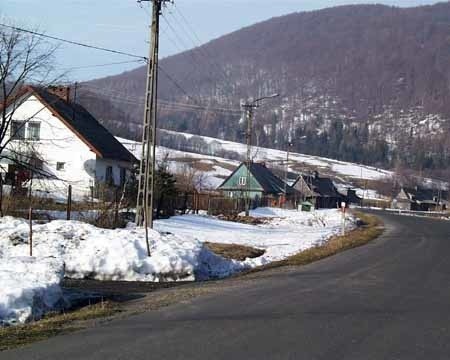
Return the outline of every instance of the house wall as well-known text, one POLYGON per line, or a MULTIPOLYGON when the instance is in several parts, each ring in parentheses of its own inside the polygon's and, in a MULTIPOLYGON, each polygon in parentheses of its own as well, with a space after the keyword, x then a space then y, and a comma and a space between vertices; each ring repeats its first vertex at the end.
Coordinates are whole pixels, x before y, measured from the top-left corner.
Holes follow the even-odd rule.
MULTIPOLYGON (((7 147, 7 150, 15 152, 34 151, 44 161, 43 168, 46 172, 56 176, 63 181, 46 180, 33 182, 33 190, 51 194, 52 191, 58 192, 59 196, 63 196, 69 184, 71 184, 74 198, 79 198, 91 196, 91 189, 105 174, 107 163, 113 167, 114 182, 118 185, 120 181, 120 172, 119 168, 122 164, 116 161, 103 161, 75 134, 57 117, 32 94, 15 112, 14 119, 20 121, 27 120, 32 117, 31 121, 40 123, 40 141, 24 140, 12 140, 7 147), (64 164, 62 169, 57 169, 58 163, 64 164)), ((128 168, 131 164, 124 163, 128 168)), ((24 135, 27 137, 27 127, 24 135)))
MULTIPOLYGON (((248 185, 239 185, 239 179, 242 177, 246 179, 248 174, 247 167, 244 165, 237 169, 237 170, 220 188, 224 195, 224 196, 236 198, 241 197, 246 197, 247 193, 248 185)), ((262 197, 263 193, 263 189, 250 172, 250 197, 253 198, 258 197, 262 197)))
POLYGON ((113 177, 114 185, 119 186, 121 185, 121 168, 127 169, 127 176, 129 176, 131 167, 131 163, 125 162, 117 161, 109 159, 105 159, 97 157, 95 170, 96 176, 97 181, 101 183, 106 181, 106 171, 107 167, 111 166, 113 171, 113 177))
POLYGON ((305 181, 301 175, 296 183, 294 187, 294 189, 298 191, 304 198, 312 198, 316 197, 316 194, 312 191, 311 190, 309 186, 305 181))
POLYGON ((404 210, 413 210, 412 204, 408 196, 403 189, 402 189, 392 203, 392 207, 397 209, 404 210))

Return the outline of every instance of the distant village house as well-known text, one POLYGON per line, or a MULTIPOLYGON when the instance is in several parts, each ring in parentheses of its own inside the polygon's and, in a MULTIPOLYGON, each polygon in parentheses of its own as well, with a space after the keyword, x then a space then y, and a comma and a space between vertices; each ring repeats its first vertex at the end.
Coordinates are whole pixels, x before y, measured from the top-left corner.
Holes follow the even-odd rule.
POLYGON ((420 211, 437 211, 446 210, 448 206, 448 191, 429 189, 418 186, 416 187, 410 188, 405 187, 401 189, 398 195, 394 198, 392 206, 394 208, 403 210, 420 211))
POLYGON ((321 177, 317 171, 312 175, 300 175, 293 185, 293 187, 300 195, 302 201, 308 201, 315 206, 316 209, 327 208, 333 208, 340 207, 341 202, 345 200, 345 196, 341 195, 330 178, 321 177))
POLYGON ((248 171, 247 163, 242 163, 218 188, 226 198, 241 198, 246 197, 248 192, 251 199, 256 200, 271 198, 273 202, 269 205, 277 205, 280 201, 283 202, 288 198, 295 196, 296 192, 292 187, 286 184, 262 163, 256 163, 252 162, 248 171))

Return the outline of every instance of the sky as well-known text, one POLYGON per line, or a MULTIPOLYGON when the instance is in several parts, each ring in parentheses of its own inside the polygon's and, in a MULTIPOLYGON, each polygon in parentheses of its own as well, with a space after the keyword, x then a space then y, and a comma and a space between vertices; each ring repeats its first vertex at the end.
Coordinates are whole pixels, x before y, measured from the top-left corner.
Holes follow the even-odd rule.
MULTIPOLYGON (((144 56, 148 54, 148 32, 151 10, 150 2, 139 3, 134 0, 0 0, 0 22, 40 30, 49 35, 144 56)), ((338 5, 371 3, 370 0, 203 0, 175 0, 174 4, 167 4, 161 19, 161 45, 160 56, 165 57, 196 46, 241 28, 273 17, 301 11, 309 11, 338 5)), ((82 81, 116 74, 135 68, 141 64, 129 57, 91 50, 69 45, 61 44, 55 55, 55 62, 57 71, 65 74, 66 81, 82 81)), ((380 0, 375 3, 405 7, 432 4, 437 0, 394 0, 386 1, 380 0)))

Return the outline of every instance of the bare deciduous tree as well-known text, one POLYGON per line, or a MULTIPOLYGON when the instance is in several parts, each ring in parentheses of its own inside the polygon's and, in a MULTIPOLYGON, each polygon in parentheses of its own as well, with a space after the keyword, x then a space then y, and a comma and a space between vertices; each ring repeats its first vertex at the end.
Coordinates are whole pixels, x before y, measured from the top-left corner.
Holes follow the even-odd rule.
POLYGON ((25 160, 26 156, 18 156, 6 150, 11 140, 18 137, 19 134, 24 131, 24 127, 26 123, 36 117, 44 108, 26 119, 22 119, 18 126, 12 127, 14 116, 22 101, 21 96, 24 92, 27 85, 32 84, 38 86, 45 86, 50 82, 50 78, 53 74, 53 56, 57 47, 48 43, 41 37, 31 32, 22 31, 12 26, 10 27, 0 27, 0 162, 4 159, 22 166, 28 168, 33 165, 25 160))

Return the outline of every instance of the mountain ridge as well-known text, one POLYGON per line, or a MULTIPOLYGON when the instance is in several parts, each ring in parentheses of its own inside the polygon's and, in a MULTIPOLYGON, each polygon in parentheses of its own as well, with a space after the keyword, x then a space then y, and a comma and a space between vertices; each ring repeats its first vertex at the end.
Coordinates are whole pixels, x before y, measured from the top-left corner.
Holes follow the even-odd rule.
MULTIPOLYGON (((238 108, 240 100, 279 92, 283 95, 256 114, 255 139, 263 146, 285 147, 288 138, 292 139, 296 151, 391 167, 399 165, 424 169, 445 168, 450 162, 448 156, 440 156, 450 152, 450 145, 446 136, 450 123, 450 38, 450 3, 439 4, 408 8, 400 8, 381 5, 347 5, 315 11, 294 13, 270 19, 220 37, 198 47, 161 60, 160 91, 161 98, 172 103, 186 103, 204 107, 238 108), (433 136, 432 143, 426 139, 433 136)), ((144 67, 122 74, 85 83, 88 90, 104 100, 112 102, 107 115, 102 110, 96 110, 98 117, 105 122, 126 123, 121 131, 138 136, 142 113, 141 98, 144 91, 144 67), (111 91, 121 92, 121 99, 111 95, 111 91), (119 110, 115 120, 111 109, 119 110), (106 90, 102 91, 91 90, 89 86, 106 90)), ((175 105, 162 104, 160 108, 160 126, 170 130, 183 131, 218 137, 233 141, 244 141, 243 130, 239 125, 239 117, 234 113, 186 110, 175 105)), ((92 100, 83 100, 88 108, 95 108, 96 101, 92 100)))

